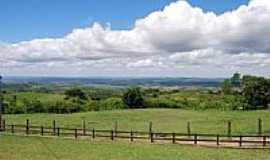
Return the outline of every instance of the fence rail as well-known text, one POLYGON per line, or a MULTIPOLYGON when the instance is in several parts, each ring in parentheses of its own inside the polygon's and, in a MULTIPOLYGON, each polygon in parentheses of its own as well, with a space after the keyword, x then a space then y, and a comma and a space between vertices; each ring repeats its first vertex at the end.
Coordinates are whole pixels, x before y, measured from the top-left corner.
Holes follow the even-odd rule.
POLYGON ((81 137, 87 137, 92 139, 99 138, 107 138, 111 140, 122 139, 127 139, 132 142, 138 140, 147 140, 152 143, 157 142, 169 142, 175 144, 192 144, 196 145, 200 144, 202 145, 217 146, 225 146, 238 147, 257 146, 265 148, 266 147, 270 147, 270 136, 261 134, 257 135, 248 135, 208 134, 181 133, 159 132, 153 132, 152 129, 148 132, 142 131, 134 131, 108 130, 94 129, 79 128, 75 128, 57 127, 54 125, 51 127, 39 126, 31 125, 28 119, 25 125, 6 124, 4 121, 1 126, 0 131, 7 133, 18 134, 31 135, 67 137, 71 137, 77 139, 81 137))

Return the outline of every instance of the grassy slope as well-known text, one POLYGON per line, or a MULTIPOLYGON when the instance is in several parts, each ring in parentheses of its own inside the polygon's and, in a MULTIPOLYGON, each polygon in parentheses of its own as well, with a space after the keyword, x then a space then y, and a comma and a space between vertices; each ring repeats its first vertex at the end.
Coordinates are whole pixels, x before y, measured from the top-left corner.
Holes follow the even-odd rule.
POLYGON ((63 160, 85 160, 87 159, 96 160, 162 160, 166 159, 173 160, 249 160, 263 160, 270 159, 270 151, 268 150, 246 150, 218 149, 186 146, 166 144, 168 145, 146 144, 123 142, 97 141, 93 142, 84 140, 77 141, 73 140, 53 139, 40 138, 32 137, 0 136, 0 141, 1 145, 0 150, 0 160, 46 160, 50 159, 52 160, 56 159, 63 160))
POLYGON ((192 132, 203 133, 217 133, 221 134, 226 132, 227 121, 232 120, 232 132, 236 134, 256 133, 257 118, 261 117, 264 123, 263 125, 265 133, 270 133, 270 120, 269 111, 251 111, 247 112, 237 111, 218 111, 212 110, 202 111, 198 111, 174 109, 148 109, 146 110, 135 110, 113 111, 92 112, 60 115, 50 114, 9 115, 4 115, 8 123, 12 122, 16 124, 24 124, 26 118, 29 118, 32 124, 39 125, 51 125, 52 120, 55 119, 62 128, 62 126, 71 127, 80 127, 81 125, 82 117, 86 119, 88 128, 94 127, 97 129, 111 129, 115 121, 118 121, 120 130, 147 130, 149 121, 153 121, 154 131, 173 132, 186 132, 186 125, 187 121, 191 121, 192 132))
POLYGON ((39 100, 44 103, 54 102, 58 100, 63 100, 65 96, 61 94, 45 93, 29 92, 21 92, 17 93, 14 93, 6 95, 5 98, 6 100, 11 101, 12 98, 13 100, 13 96, 16 95, 17 97, 17 101, 18 103, 22 103, 23 99, 25 99, 29 100, 29 101, 34 99, 39 100))

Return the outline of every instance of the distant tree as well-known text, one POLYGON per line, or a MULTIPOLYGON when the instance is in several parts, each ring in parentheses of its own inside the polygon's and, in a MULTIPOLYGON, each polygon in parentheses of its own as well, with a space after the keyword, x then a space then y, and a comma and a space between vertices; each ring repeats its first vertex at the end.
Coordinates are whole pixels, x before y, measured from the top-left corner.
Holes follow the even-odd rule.
POLYGON ((241 74, 237 72, 235 73, 234 74, 230 80, 233 87, 240 87, 241 85, 241 74))
POLYGON ((228 78, 226 81, 225 79, 222 85, 222 92, 225 94, 232 94, 232 85, 230 80, 228 78))
POLYGON ((255 109, 262 108, 262 109, 267 108, 270 102, 270 80, 262 77, 246 76, 244 76, 243 79, 243 94, 247 101, 250 105, 255 107, 255 109))
POLYGON ((144 99, 143 98, 143 94, 140 89, 141 88, 136 87, 134 88, 129 88, 123 95, 122 99, 124 103, 128 106, 130 107, 128 108, 141 108, 143 107, 143 103, 144 99))
POLYGON ((242 80, 241 78, 241 74, 237 72, 238 73, 234 73, 232 77, 229 79, 224 80, 224 82, 222 84, 222 92, 225 94, 233 94, 241 92, 239 91, 241 87, 242 80))
POLYGON ((65 90, 65 94, 69 99, 70 97, 75 98, 79 98, 83 100, 86 100, 87 98, 86 94, 80 89, 70 89, 66 91, 65 90))
POLYGON ((2 114, 4 111, 4 104, 3 106, 4 97, 2 89, 2 77, 0 74, 0 124, 2 121, 2 114))

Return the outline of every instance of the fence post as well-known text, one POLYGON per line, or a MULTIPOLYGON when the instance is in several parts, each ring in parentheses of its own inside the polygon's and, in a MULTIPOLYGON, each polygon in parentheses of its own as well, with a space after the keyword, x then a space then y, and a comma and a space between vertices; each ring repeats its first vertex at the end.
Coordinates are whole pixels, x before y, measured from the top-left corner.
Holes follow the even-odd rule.
POLYGON ((53 134, 56 135, 56 122, 57 121, 53 120, 53 134))
POLYGON ((74 134, 75 138, 76 140, 78 136, 77 129, 75 129, 75 136, 74 134))
POLYGON ((133 138, 133 131, 131 130, 130 135, 130 139, 132 143, 134 139, 133 138))
POLYGON ((83 134, 85 137, 86 133, 86 123, 84 118, 82 121, 83 134))
POLYGON ((4 118, 3 120, 3 131, 7 130, 6 129, 6 122, 4 118))
POLYGON ((93 127, 92 134, 92 138, 95 139, 95 129, 93 127))
POLYGON ((57 131, 57 136, 60 136, 60 128, 58 126, 57 131))
POLYGON ((174 133, 172 133, 172 141, 174 145, 176 142, 176 138, 175 140, 176 134, 174 133))
POLYGON ((27 119, 26 122, 26 133, 28 136, 29 132, 29 119, 27 119))
POLYGON ((217 140, 216 138, 217 144, 218 147, 220 144, 219 140, 220 138, 218 134, 217 136, 217 140))
POLYGON ((231 126, 231 121, 228 121, 228 127, 227 125, 228 129, 227 127, 227 133, 228 137, 231 137, 231 130, 232 132, 231 128, 232 124, 231 126))
POLYGON ((151 143, 154 143, 154 133, 151 132, 151 137, 150 135, 151 143))
POLYGON ((11 131, 13 135, 15 133, 14 124, 11 125, 11 131))
POLYGON ((118 121, 115 121, 114 126, 115 137, 116 135, 117 137, 118 125, 118 121))
POLYGON ((153 125, 151 121, 149 123, 149 137, 151 140, 152 133, 152 129, 153 125))
POLYGON ((264 137, 263 135, 263 146, 266 146, 266 140, 267 140, 265 135, 264 137))
POLYGON ((187 131, 189 138, 191 134, 191 129, 190 122, 187 122, 187 131))
POLYGON ((242 144, 242 135, 240 135, 239 138, 239 145, 241 148, 242 144))
POLYGON ((262 119, 260 117, 258 120, 258 135, 261 135, 262 133, 262 119))
POLYGON ((45 135, 44 134, 44 128, 45 127, 41 126, 41 136, 45 135))
POLYGON ((197 145, 197 134, 194 134, 194 144, 197 145))
POLYGON ((115 131, 111 130, 111 140, 114 140, 114 132, 115 131))

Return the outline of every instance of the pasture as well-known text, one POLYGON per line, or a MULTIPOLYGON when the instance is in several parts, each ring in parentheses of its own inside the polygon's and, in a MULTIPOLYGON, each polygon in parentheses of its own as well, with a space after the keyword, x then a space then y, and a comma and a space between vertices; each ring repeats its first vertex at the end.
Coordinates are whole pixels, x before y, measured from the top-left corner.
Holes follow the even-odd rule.
MULTIPOLYGON (((37 137, 10 136, 2 134, 0 137, 1 148, 0 146, 0 159, 10 160, 59 159, 67 160, 76 159, 81 160, 86 159, 101 160, 110 159, 141 160, 145 159, 152 160, 161 160, 165 159, 176 160, 183 159, 196 160, 200 159, 209 160, 252 160, 256 157, 256 160, 265 160, 270 158, 270 152, 268 149, 264 150, 227 149, 221 148, 211 148, 196 146, 177 145, 169 144, 154 144, 138 141, 132 142, 121 140, 111 141, 107 139, 103 139, 91 140, 91 138, 78 140, 70 139, 64 139, 60 137, 51 138, 37 137)), ((203 133, 226 134, 227 130, 227 121, 232 121, 232 134, 255 134, 257 131, 257 119, 262 117, 263 123, 263 130, 264 134, 268 134, 270 129, 269 116, 269 111, 221 111, 213 110, 201 111, 174 109, 138 109, 136 110, 120 110, 92 112, 68 114, 27 114, 5 115, 5 119, 7 123, 20 124, 25 124, 25 120, 29 119, 31 125, 37 125, 52 126, 52 121, 56 120, 57 125, 61 127, 71 127, 82 128, 82 119, 87 122, 86 127, 89 129, 93 128, 98 129, 113 129, 116 120, 117 121, 119 130, 131 130, 147 131, 149 126, 149 121, 153 122, 153 130, 164 132, 178 132, 187 133, 187 124, 188 120, 191 124, 191 133, 203 133)))
POLYGON ((173 160, 224 160, 263 160, 270 159, 270 150, 245 150, 206 148, 181 145, 163 144, 148 144, 138 142, 132 143, 119 141, 117 142, 113 142, 105 140, 96 141, 82 140, 70 140, 58 138, 52 139, 33 137, 7 136, 0 136, 0 141, 1 145, 0 150, 0 159, 3 160, 54 160, 84 160, 88 159, 95 160, 146 160, 162 160, 166 159, 173 160))
POLYGON ((89 129, 95 128, 96 129, 113 129, 115 122, 117 121, 119 130, 127 130, 148 131, 149 124, 150 120, 153 124, 153 131, 160 132, 174 132, 187 133, 187 122, 190 122, 191 133, 200 133, 223 134, 227 134, 227 122, 231 120, 232 126, 232 134, 253 134, 257 133, 257 121, 260 117, 263 121, 262 127, 265 134, 270 133, 270 120, 269 111, 221 111, 213 110, 199 111, 175 109, 138 109, 136 110, 121 110, 107 111, 91 112, 68 114, 48 114, 44 113, 40 114, 27 114, 5 115, 6 122, 10 124, 25 124, 25 120, 29 119, 31 125, 46 126, 52 126, 52 121, 55 120, 58 127, 82 128, 82 120, 86 120, 86 128, 89 129))

